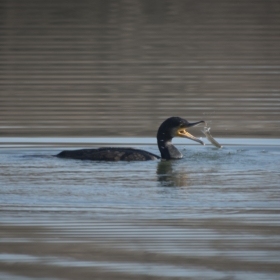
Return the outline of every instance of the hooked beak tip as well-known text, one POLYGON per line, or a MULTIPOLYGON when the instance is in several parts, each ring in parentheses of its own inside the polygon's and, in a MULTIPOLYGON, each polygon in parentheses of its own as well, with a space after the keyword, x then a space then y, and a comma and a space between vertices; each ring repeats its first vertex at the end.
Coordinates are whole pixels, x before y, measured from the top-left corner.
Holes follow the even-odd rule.
POLYGON ((190 127, 196 126, 202 123, 204 123, 206 126, 207 123, 203 120, 200 121, 192 123, 190 123, 189 122, 188 127, 190 127))

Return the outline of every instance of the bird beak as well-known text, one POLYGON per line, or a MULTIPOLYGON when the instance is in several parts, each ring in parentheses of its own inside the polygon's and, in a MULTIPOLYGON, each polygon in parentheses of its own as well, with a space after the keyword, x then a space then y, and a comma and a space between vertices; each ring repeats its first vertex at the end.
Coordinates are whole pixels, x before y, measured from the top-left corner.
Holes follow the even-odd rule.
POLYGON ((205 145, 205 143, 188 132, 186 130, 187 127, 192 127, 200 124, 201 123, 205 123, 205 121, 198 121, 200 122, 190 123, 188 124, 186 128, 179 128, 177 131, 177 136, 190 139, 194 141, 198 142, 203 145, 205 145))

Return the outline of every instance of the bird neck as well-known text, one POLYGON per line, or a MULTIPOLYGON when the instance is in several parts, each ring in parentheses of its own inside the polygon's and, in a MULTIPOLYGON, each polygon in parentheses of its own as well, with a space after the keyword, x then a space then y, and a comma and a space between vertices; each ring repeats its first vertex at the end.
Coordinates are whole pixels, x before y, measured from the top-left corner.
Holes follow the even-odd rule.
POLYGON ((162 159, 167 159, 165 160, 174 159, 178 159, 182 158, 182 154, 179 151, 172 143, 172 137, 169 132, 163 130, 159 130, 157 136, 157 142, 159 150, 161 154, 162 159))

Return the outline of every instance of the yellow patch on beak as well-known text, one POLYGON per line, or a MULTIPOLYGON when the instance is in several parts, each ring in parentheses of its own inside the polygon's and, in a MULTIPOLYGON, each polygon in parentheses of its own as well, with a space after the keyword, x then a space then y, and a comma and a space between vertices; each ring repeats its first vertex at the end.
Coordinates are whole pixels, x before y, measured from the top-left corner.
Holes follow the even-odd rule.
POLYGON ((177 132, 177 136, 182 137, 192 138, 190 139, 194 138, 196 138, 184 129, 178 129, 177 132))
POLYGON ((194 136, 188 132, 187 132, 185 128, 179 128, 177 131, 177 136, 190 139, 200 143, 203 145, 205 145, 204 142, 194 136))

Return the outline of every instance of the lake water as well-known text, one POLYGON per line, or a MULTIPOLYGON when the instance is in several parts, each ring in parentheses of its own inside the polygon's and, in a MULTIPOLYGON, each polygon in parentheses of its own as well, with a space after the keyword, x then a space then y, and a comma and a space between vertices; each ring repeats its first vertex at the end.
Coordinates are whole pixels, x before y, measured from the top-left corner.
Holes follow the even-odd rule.
POLYGON ((127 146, 144 149, 159 154, 154 139, 113 139, 1 138, 0 149, 0 279, 171 279, 255 279, 280 279, 280 139, 218 139, 224 146, 221 150, 209 145, 204 146, 177 141, 177 146, 184 156, 183 160, 135 162, 97 162, 60 159, 52 156, 65 149, 98 146, 100 142, 110 145, 123 143, 127 146))

